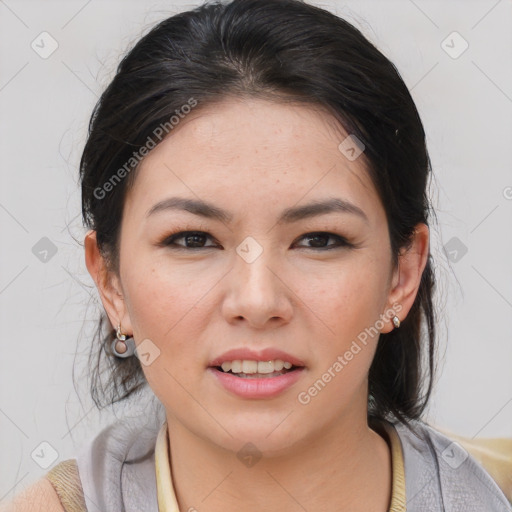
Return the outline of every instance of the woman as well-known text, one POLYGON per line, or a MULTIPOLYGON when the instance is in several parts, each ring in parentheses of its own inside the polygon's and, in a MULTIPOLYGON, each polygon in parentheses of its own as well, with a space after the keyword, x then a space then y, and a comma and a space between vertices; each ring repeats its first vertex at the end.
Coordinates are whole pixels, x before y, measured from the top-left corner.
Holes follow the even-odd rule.
POLYGON ((90 230, 85 239, 86 265, 96 284, 107 315, 108 337, 99 325, 99 356, 108 358, 111 396, 95 387, 93 397, 114 403, 135 394, 147 383, 161 404, 163 414, 134 425, 127 419, 104 430, 74 459, 58 465, 14 509, 114 511, 324 510, 329 511, 512 511, 504 492, 482 465, 459 444, 420 421, 431 392, 435 362, 435 319, 432 297, 434 283, 428 229, 431 208, 426 193, 430 167, 423 127, 409 92, 392 63, 347 22, 322 9, 294 0, 235 0, 227 4, 213 3, 166 19, 140 40, 124 59, 94 111, 81 163, 83 221, 90 230))

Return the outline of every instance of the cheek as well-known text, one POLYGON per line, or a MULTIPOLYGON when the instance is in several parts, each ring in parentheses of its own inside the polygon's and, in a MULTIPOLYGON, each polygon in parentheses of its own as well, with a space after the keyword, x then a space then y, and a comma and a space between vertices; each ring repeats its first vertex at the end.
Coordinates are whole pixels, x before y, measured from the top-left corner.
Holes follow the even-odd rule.
POLYGON ((382 291, 374 280, 367 274, 363 277, 359 274, 351 273, 330 281, 313 308, 317 308, 321 313, 322 323, 318 322, 314 329, 318 333, 315 337, 315 343, 310 378, 297 397, 300 407, 307 406, 306 410, 311 413, 311 417, 321 416, 327 421, 335 419, 341 410, 358 410, 351 405, 366 400, 367 386, 367 377, 375 352, 379 334, 372 329, 381 313, 380 307, 382 291))
POLYGON ((200 338, 202 330, 199 315, 198 302, 205 294, 208 288, 207 283, 201 284, 200 280, 191 278, 173 269, 168 265, 145 265, 141 260, 137 263, 133 262, 134 268, 144 269, 135 273, 127 273, 124 279, 126 294, 129 298, 127 305, 132 323, 136 343, 145 343, 151 353, 156 355, 149 363, 141 365, 146 379, 155 394, 166 406, 169 402, 173 404, 172 408, 186 408, 190 405, 186 394, 182 389, 192 389, 194 385, 194 367, 202 366, 202 361, 197 356, 198 347, 195 341, 200 338))
POLYGON ((385 262, 367 258, 354 259, 348 265, 332 274, 319 285, 304 292, 307 298, 303 301, 309 305, 311 310, 318 313, 319 321, 314 329, 317 333, 315 347, 315 355, 317 371, 321 371, 335 362, 338 356, 342 356, 346 353, 351 369, 345 373, 365 371, 369 368, 376 346, 382 323, 378 322, 384 312, 387 296, 385 262))
POLYGON ((152 334, 157 340, 162 337, 155 334, 169 331, 187 311, 191 309, 197 300, 201 290, 201 282, 176 265, 172 265, 164 259, 139 254, 135 257, 127 258, 124 266, 123 285, 128 298, 127 305, 135 332, 142 336, 148 337, 152 334))
POLYGON ((386 286, 387 276, 383 267, 374 261, 365 258, 360 261, 355 261, 335 274, 331 275, 329 279, 324 282, 324 290, 321 295, 322 303, 319 310, 327 314, 332 325, 339 327, 346 326, 343 330, 352 330, 351 327, 366 327, 368 323, 376 320, 386 302, 387 294, 386 286))
POLYGON ((124 278, 126 285, 127 304, 136 340, 150 339, 159 348, 163 356, 172 351, 174 359, 193 347, 186 341, 193 339, 195 335, 196 323, 193 319, 196 304, 205 293, 206 283, 201 281, 167 265, 133 261, 133 268, 139 269, 135 272, 127 272, 124 278))

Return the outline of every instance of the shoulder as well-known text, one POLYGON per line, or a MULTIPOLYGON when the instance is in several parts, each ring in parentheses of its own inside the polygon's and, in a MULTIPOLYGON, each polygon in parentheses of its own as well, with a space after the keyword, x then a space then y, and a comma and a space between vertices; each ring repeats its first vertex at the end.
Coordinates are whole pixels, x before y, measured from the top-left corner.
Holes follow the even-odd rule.
POLYGON ((504 493, 508 500, 512 503, 512 438, 471 438, 462 436, 448 431, 442 428, 436 427, 438 431, 458 444, 478 462, 493 479, 504 493))
POLYGON ((76 512, 85 512, 87 509, 84 498, 83 491, 78 471, 77 464, 75 459, 67 459, 57 464, 40 479, 30 486, 17 496, 15 496, 14 500, 0 509, 0 512, 48 511, 53 512, 64 512, 68 510, 76 512))
POLYGON ((467 511, 511 512, 512 508, 510 503, 502 490, 486 469, 463 445, 437 429, 418 420, 410 423, 410 428, 401 424, 394 424, 402 444, 406 477, 407 496, 414 496, 421 501, 426 500, 430 503, 437 503, 443 506, 445 511, 458 510, 463 505, 467 511))
POLYGON ((42 477, 19 494, 10 502, 0 507, 0 512, 65 512, 65 511, 55 490, 48 478, 42 477))

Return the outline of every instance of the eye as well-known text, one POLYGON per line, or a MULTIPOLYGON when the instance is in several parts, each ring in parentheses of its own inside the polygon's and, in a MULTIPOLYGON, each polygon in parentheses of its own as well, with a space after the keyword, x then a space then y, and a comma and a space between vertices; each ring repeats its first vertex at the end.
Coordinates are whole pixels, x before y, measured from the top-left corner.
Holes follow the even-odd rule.
POLYGON ((200 231, 183 231, 169 236, 158 245, 167 246, 175 246, 175 248, 192 249, 198 249, 205 248, 214 247, 214 245, 204 245, 207 239, 212 239, 211 235, 207 233, 200 231), (185 244, 175 242, 179 240, 183 240, 185 244))
POLYGON ((303 235, 300 239, 304 239, 311 243, 311 246, 306 246, 305 248, 329 250, 341 247, 351 247, 352 245, 344 238, 338 235, 332 233, 324 232, 315 232, 303 235), (328 244, 328 239, 333 239, 335 243, 333 244, 328 244))
MULTIPOLYGON (((213 240, 213 237, 204 231, 182 231, 168 236, 157 245, 164 247, 170 247, 176 249, 191 249, 191 250, 215 247, 217 245, 206 245, 207 240, 213 240), (179 241, 183 242, 177 243, 179 241)), ((326 232, 313 232, 301 236, 298 240, 305 240, 312 245, 306 246, 298 246, 306 249, 329 250, 344 247, 353 247, 346 239, 339 235, 326 232), (332 239, 335 243, 327 243, 332 239)))

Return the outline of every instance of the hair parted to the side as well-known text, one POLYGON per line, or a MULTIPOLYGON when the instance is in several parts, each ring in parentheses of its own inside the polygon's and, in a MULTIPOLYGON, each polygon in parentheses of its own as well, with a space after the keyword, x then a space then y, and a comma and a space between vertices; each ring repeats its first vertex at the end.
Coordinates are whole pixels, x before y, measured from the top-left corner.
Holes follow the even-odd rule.
MULTIPOLYGON (((400 250, 409 246, 416 223, 428 223, 431 210, 427 194, 428 179, 431 169, 422 123, 410 94, 394 65, 350 23, 327 11, 299 0, 234 0, 228 3, 210 2, 162 21, 143 37, 122 60, 114 78, 97 103, 90 121, 88 138, 81 159, 82 215, 85 226, 96 231, 98 246, 113 273, 119 272, 119 237, 124 199, 136 176, 138 160, 134 156, 163 125, 193 99, 197 109, 231 96, 255 96, 273 101, 293 101, 322 106, 335 117, 348 133, 356 135, 365 145, 363 157, 387 215, 393 260, 396 264, 400 250), (121 168, 126 170, 113 186, 104 187, 112 178, 121 168)), ((369 419, 389 418, 405 423, 422 416, 431 393, 435 366, 436 343, 433 298, 434 279, 430 254, 414 305, 398 329, 381 335, 369 375, 369 419)), ((109 320, 103 315, 98 326, 90 357, 92 367, 91 390, 93 399, 99 408, 126 399, 147 384, 137 357, 120 360, 111 356, 110 343, 116 334, 114 328, 104 329, 109 320)))

